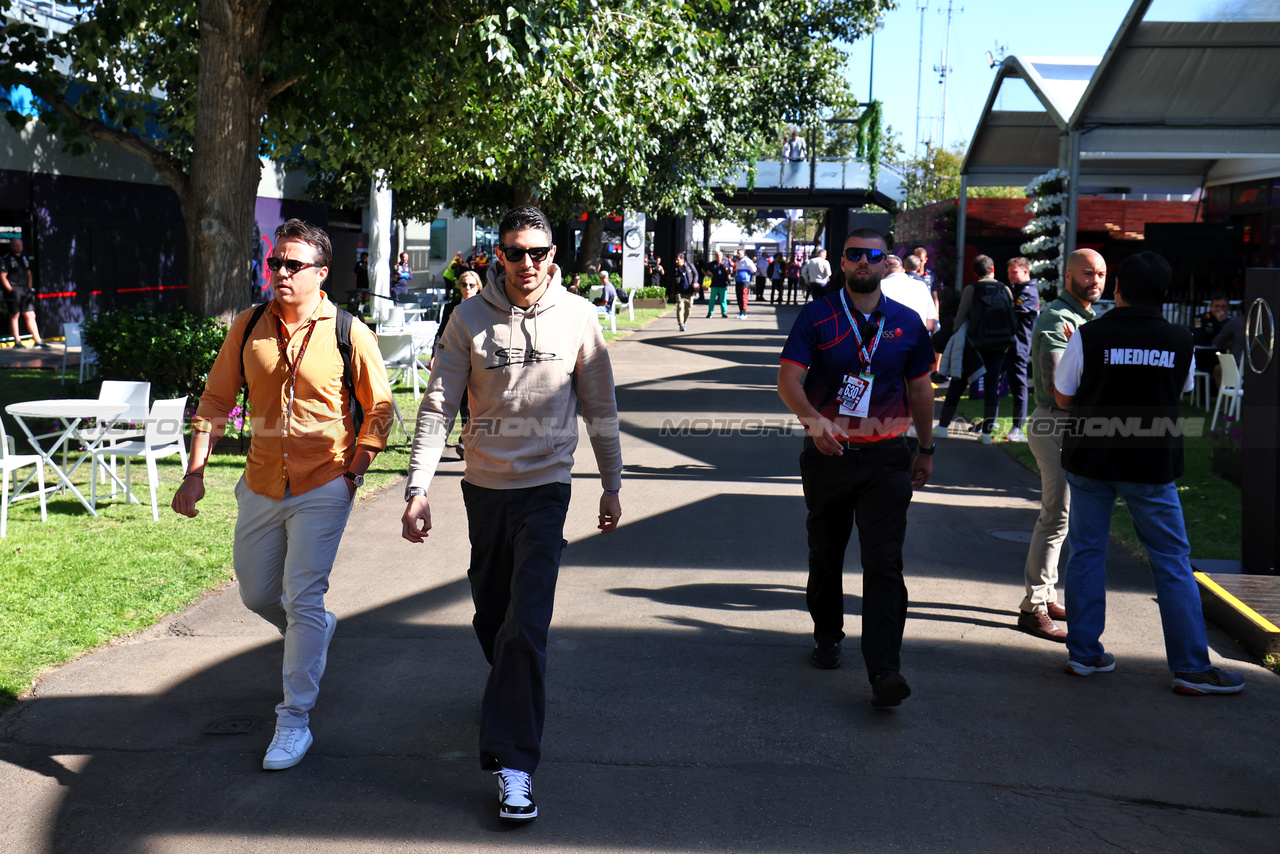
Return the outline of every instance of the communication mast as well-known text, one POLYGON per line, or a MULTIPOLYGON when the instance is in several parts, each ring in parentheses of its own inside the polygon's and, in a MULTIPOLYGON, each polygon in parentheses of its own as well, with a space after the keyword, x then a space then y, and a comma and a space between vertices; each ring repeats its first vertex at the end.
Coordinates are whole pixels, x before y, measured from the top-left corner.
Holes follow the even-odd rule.
POLYGON ((920 31, 918 41, 917 101, 916 108, 915 143, 913 155, 918 158, 919 154, 920 139, 921 93, 923 58, 923 43, 925 14, 928 8, 928 2, 925 0, 918 8, 920 15, 920 31))
POLYGON ((941 66, 934 66, 934 71, 941 75, 940 80, 942 87, 941 121, 939 143, 942 148, 946 148, 945 134, 947 103, 947 92, 950 72, 949 61, 949 55, 953 13, 964 13, 964 8, 953 9, 953 0, 948 0, 948 6, 946 10, 947 20, 947 34, 941 66))

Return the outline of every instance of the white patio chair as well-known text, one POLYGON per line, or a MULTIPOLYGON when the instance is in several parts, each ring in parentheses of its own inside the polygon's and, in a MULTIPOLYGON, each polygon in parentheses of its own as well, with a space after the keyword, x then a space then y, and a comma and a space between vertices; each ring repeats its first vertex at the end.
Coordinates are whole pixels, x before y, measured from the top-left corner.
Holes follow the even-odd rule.
MULTIPOLYGON (((394 388, 397 382, 407 377, 409 371, 413 370, 415 361, 414 346, 414 335, 410 332, 378 334, 378 344, 388 375, 389 384, 394 388)), ((407 440, 409 436, 403 417, 393 398, 393 413, 407 440)))
POLYGON ((413 343, 411 362, 412 385, 415 398, 420 397, 422 384, 430 378, 430 360, 433 352, 434 342, 439 326, 438 321, 418 320, 407 324, 413 343))
MULTIPOLYGON (((7 537, 7 513, 10 502, 11 472, 32 465, 36 466, 37 492, 40 502, 42 522, 47 522, 47 508, 43 460, 38 454, 17 455, 13 437, 6 435, 2 420, 0 420, 0 538, 7 537)), ((13 496, 14 501, 22 496, 13 496)))
POLYGON ((68 352, 73 348, 80 350, 79 374, 79 382, 83 383, 89 373, 88 368, 96 363, 96 353, 83 342, 82 325, 78 322, 63 322, 63 331, 65 340, 63 353, 62 372, 60 384, 65 382, 68 352))
POLYGON ((1214 429, 1220 412, 1226 416, 1239 419, 1243 394, 1242 380, 1239 365, 1230 354, 1218 353, 1217 356, 1221 367, 1222 375, 1216 402, 1210 424, 1210 430, 1214 429), (1227 399, 1226 411, 1222 412, 1224 399, 1227 399))
POLYGON ((607 306, 600 305, 596 306, 598 318, 603 326, 607 326, 616 336, 617 331, 616 322, 616 313, 607 306))
MULTIPOLYGON (((184 420, 187 397, 156 401, 151 407, 146 420, 144 437, 139 440, 121 442, 112 446, 96 448, 94 452, 90 504, 96 508, 97 486, 97 469, 101 458, 109 456, 126 456, 125 494, 128 500, 139 503, 131 488, 131 460, 135 457, 143 457, 146 462, 153 520, 158 521, 159 516, 156 495, 158 480, 157 459, 179 453, 184 472, 187 465, 187 453, 184 438, 184 420)), ((112 472, 113 482, 117 479, 112 472)))
MULTIPOLYGON (((77 435, 84 441, 94 441, 105 432, 102 437, 105 447, 113 446, 124 441, 144 438, 145 432, 143 425, 148 416, 150 408, 150 383, 143 381, 120 381, 104 380, 99 393, 99 400, 125 403, 130 407, 115 420, 117 425, 105 430, 98 428, 78 431, 77 435)), ((116 470, 116 460, 112 456, 109 461, 110 471, 114 474, 116 470)), ((116 480, 112 478, 110 495, 114 497, 117 492, 116 480)), ((98 471, 99 483, 105 483, 105 471, 98 471)))

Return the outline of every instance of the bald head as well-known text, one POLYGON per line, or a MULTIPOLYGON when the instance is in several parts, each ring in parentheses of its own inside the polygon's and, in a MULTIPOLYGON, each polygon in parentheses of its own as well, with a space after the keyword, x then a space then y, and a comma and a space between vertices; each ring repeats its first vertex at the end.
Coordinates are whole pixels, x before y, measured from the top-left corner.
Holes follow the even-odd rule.
POLYGON ((1078 249, 1068 256, 1065 274, 1065 290, 1084 304, 1091 304, 1100 298, 1106 283, 1107 266, 1105 260, 1099 253, 1091 249, 1078 249))

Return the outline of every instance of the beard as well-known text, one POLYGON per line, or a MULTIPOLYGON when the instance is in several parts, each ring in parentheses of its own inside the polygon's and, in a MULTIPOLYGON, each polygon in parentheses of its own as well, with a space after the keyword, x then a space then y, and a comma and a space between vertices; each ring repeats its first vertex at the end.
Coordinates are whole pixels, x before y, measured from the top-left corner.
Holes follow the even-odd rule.
POLYGON ((878 289, 881 280, 881 276, 872 272, 862 274, 854 274, 846 278, 846 283, 852 292, 860 294, 868 294, 873 293, 878 289))

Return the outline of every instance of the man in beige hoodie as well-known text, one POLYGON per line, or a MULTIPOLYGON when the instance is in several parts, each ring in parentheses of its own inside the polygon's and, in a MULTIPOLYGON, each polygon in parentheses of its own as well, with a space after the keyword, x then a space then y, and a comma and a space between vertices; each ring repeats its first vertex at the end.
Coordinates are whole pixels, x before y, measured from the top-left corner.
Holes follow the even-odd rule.
POLYGON ((498 264, 490 266, 490 283, 477 298, 458 304, 438 345, 432 375, 420 407, 410 463, 402 536, 421 544, 432 527, 427 491, 465 390, 472 415, 461 436, 468 453, 462 486, 472 549, 469 576, 476 612, 472 623, 491 669, 482 703, 479 739, 481 765, 499 776, 499 816, 520 822, 537 818, 530 777, 538 765, 545 712, 546 645, 562 548, 574 453, 578 440, 576 406, 579 401, 602 480, 598 528, 607 533, 615 529, 621 516, 619 493, 622 467, 613 374, 594 306, 563 289, 548 220, 538 208, 527 206, 510 210, 499 225, 498 264))

